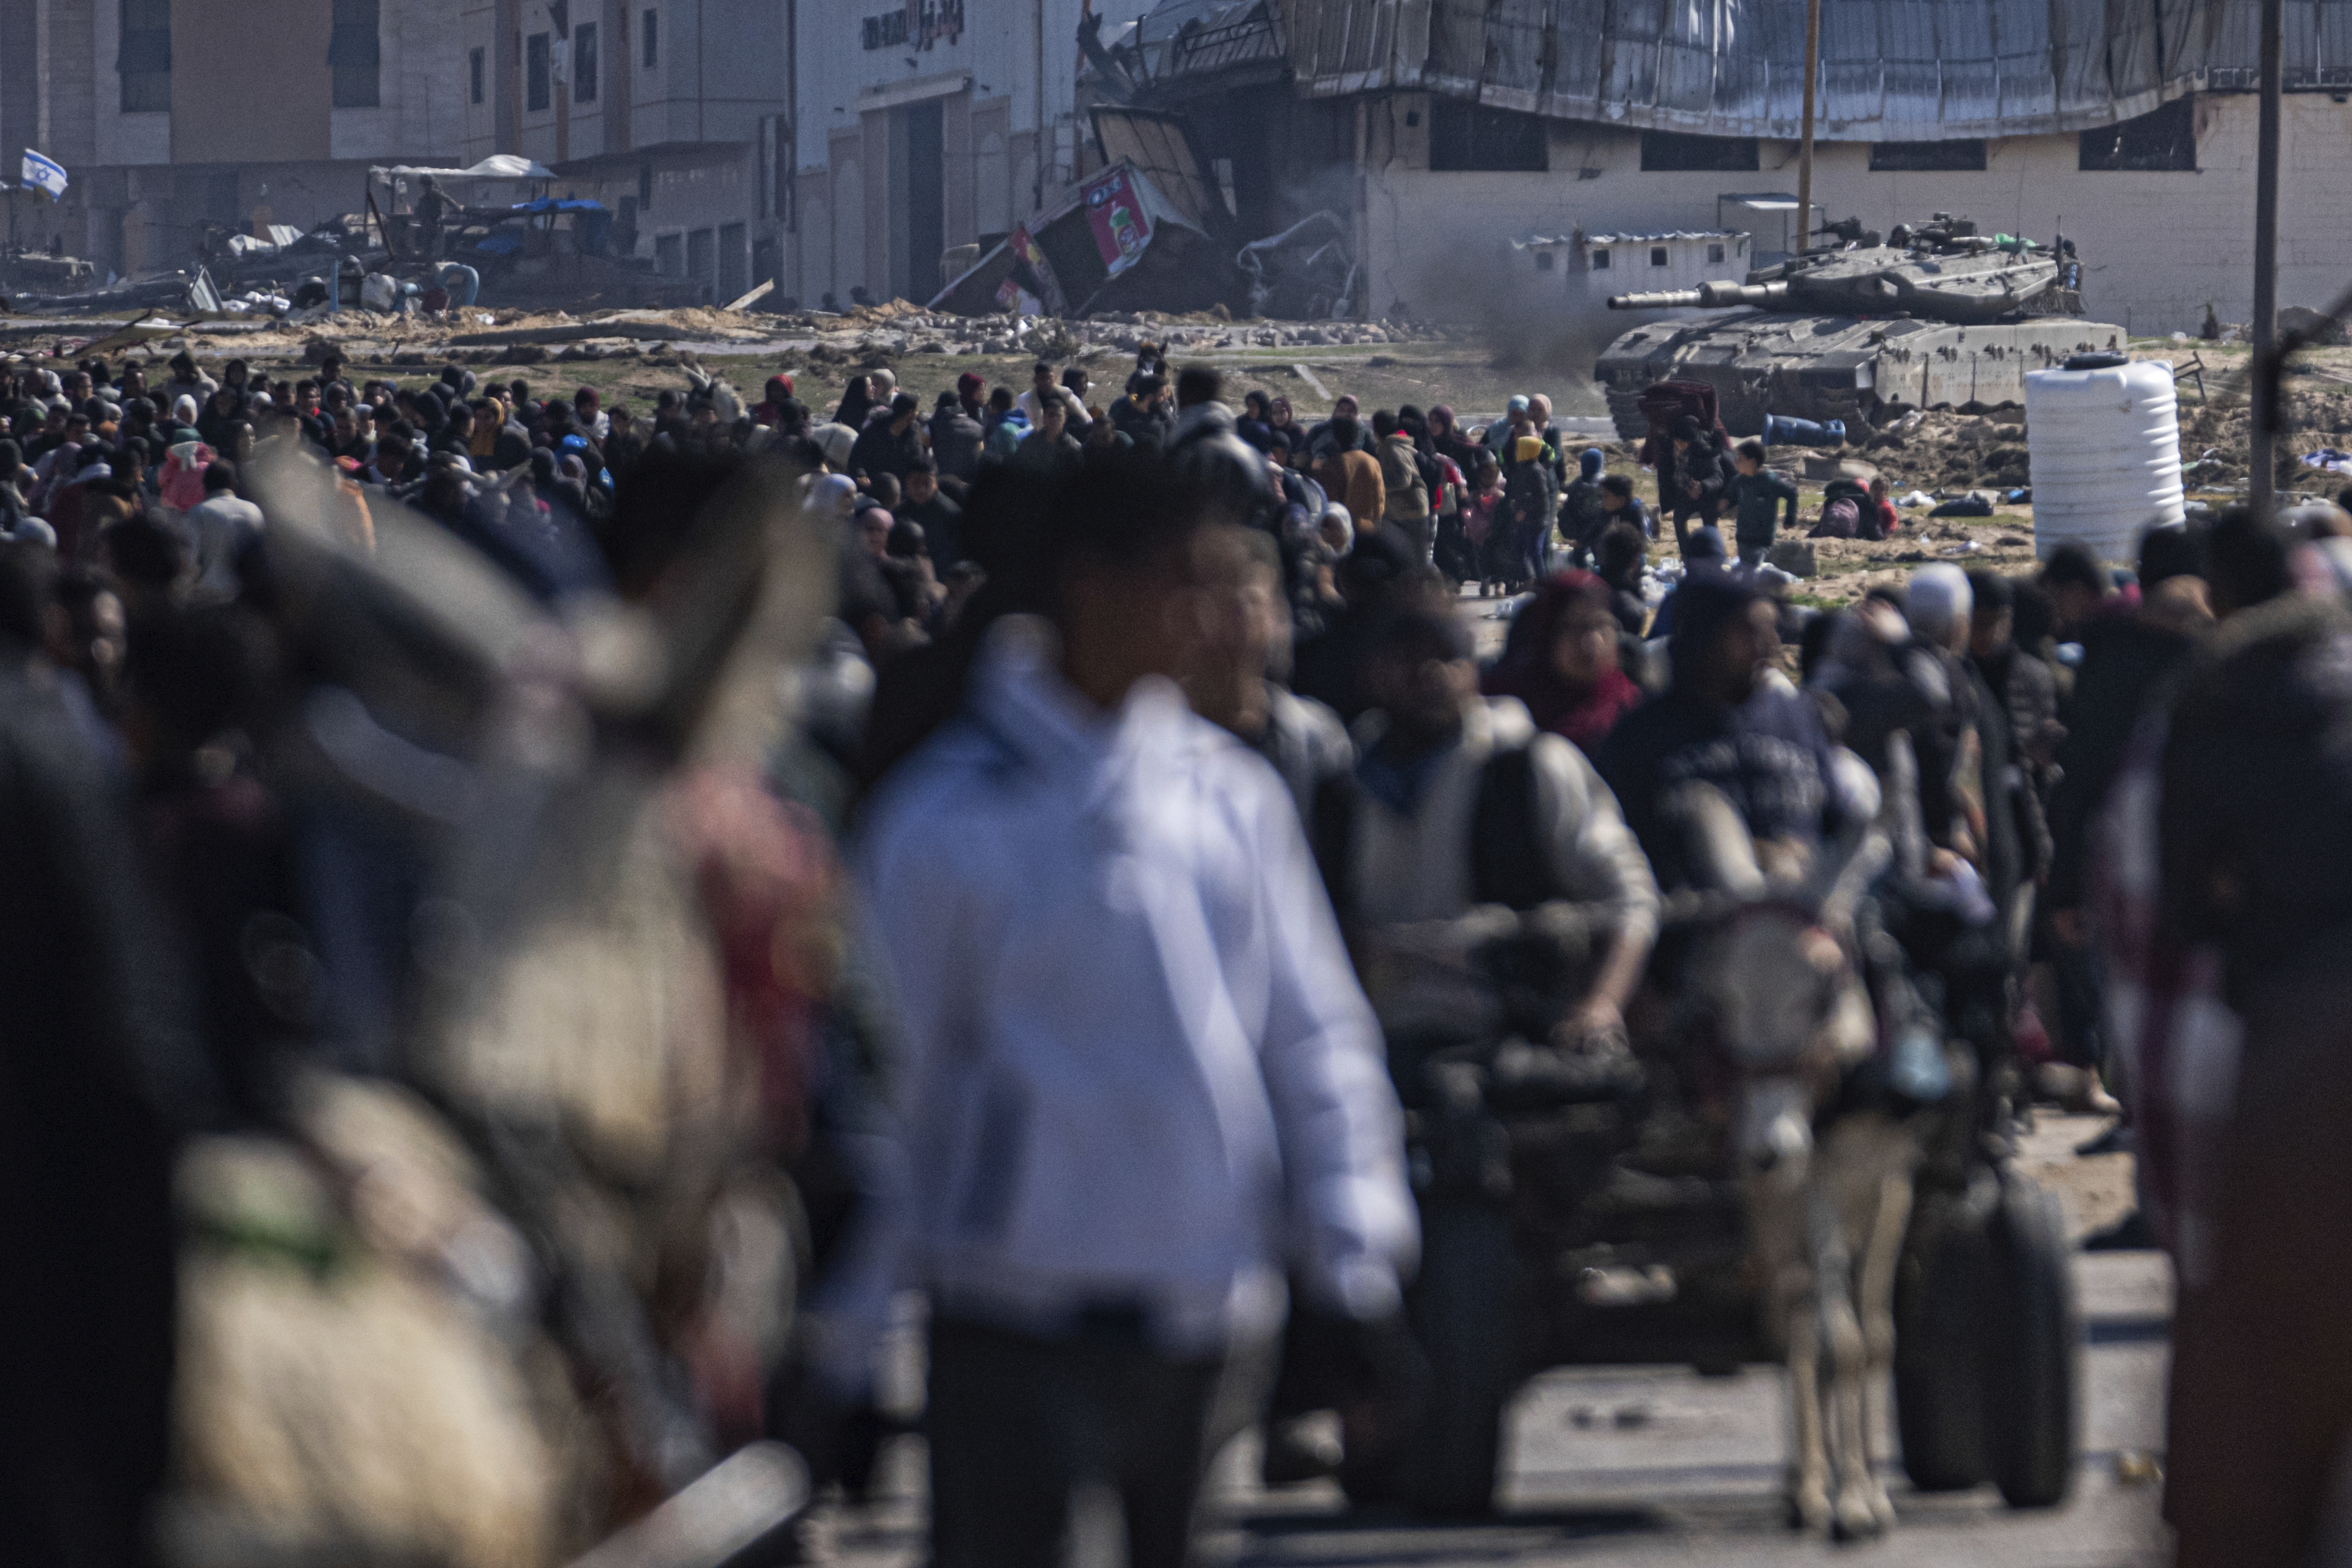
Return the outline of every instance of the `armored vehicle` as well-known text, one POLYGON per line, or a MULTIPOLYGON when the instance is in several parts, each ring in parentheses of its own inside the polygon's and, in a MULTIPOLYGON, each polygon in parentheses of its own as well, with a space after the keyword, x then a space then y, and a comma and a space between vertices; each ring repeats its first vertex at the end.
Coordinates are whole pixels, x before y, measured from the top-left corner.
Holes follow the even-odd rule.
POLYGON ((1640 326, 1612 342, 1595 367, 1621 437, 1640 440, 1648 427, 1637 403, 1643 388, 1665 380, 1701 381, 1716 387, 1725 427, 1736 434, 1758 434, 1768 413, 1815 421, 1842 420, 1852 432, 1896 409, 1989 407, 2023 402, 2026 371, 2059 365, 2076 353, 2123 350, 2124 329, 2080 319, 2079 267, 2068 241, 2049 246, 2003 235, 1979 235, 1971 223, 1939 213, 1921 228, 1897 225, 1884 241, 1852 220, 1830 227, 1841 245, 1752 271, 1744 284, 1709 283, 1698 288, 1612 297, 1612 309, 1700 308, 1735 312, 1714 318, 1662 319, 1640 326))

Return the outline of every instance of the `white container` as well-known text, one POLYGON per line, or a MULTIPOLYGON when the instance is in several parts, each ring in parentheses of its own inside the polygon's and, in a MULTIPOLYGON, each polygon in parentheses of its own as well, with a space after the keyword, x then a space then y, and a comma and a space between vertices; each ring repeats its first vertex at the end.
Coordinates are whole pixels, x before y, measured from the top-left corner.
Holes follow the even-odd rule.
POLYGON ((2185 519, 2175 382, 2168 361, 2135 361, 2105 368, 2032 371, 2026 374, 2026 407, 2037 556, 2046 559, 2065 542, 2080 542, 2102 560, 2127 562, 2135 558, 2140 536, 2152 528, 2181 524, 2185 519))

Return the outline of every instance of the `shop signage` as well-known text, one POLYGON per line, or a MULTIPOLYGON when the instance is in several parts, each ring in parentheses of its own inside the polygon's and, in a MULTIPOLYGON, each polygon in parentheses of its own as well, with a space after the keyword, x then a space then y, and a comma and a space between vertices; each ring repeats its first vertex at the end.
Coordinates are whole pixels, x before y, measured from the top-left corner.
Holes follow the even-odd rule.
POLYGON ((929 50, 938 42, 955 43, 960 37, 964 26, 964 0, 908 0, 904 5, 862 19, 862 44, 868 51, 892 48, 929 50))

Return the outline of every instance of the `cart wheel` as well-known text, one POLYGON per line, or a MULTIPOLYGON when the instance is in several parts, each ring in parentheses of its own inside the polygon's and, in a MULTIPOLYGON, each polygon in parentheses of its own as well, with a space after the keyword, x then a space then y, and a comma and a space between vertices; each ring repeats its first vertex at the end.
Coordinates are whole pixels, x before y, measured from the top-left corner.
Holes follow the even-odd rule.
POLYGON ((1415 1330, 1431 1364, 1427 1398, 1402 1464, 1402 1482, 1410 1504, 1423 1513, 1454 1517, 1482 1514, 1491 1510, 1498 1473, 1502 1417, 1517 1382, 1517 1296, 1509 1217, 1500 1210, 1467 1205, 1448 1205, 1423 1209, 1422 1264, 1410 1311, 1415 1330))
POLYGON ((1916 1489, 1928 1492, 1963 1490, 1979 1484, 1992 1475, 1987 1451, 1984 1335, 1985 1282, 1992 1260, 1983 1207, 1964 1196, 1937 1198, 1919 1211, 1898 1269, 1895 1299, 1896 1342, 1894 1361, 1897 1423, 1905 1470, 1916 1489))
POLYGON ((2061 1212, 2055 1197, 2022 1176, 2005 1181, 1993 1237, 1995 1298, 1989 1321, 1997 1325, 1989 1363, 1987 1434, 1992 1478, 2012 1508, 2046 1508, 2063 1501, 2070 1490, 2076 1444, 2079 1338, 2077 1310, 2061 1212))

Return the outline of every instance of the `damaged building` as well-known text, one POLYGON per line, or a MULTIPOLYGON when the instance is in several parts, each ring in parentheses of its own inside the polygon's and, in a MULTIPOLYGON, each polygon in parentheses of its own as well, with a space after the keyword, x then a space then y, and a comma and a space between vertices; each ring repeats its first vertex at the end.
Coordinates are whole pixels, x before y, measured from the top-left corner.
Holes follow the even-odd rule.
POLYGON ((457 0, 0 0, 0 139, 12 175, 22 149, 35 149, 66 167, 72 178, 59 203, 23 191, 12 197, 17 240, 34 249, 55 247, 90 263, 97 278, 184 266, 226 234, 261 235, 281 225, 301 230, 362 208, 369 167, 378 163, 447 163, 457 150, 464 80, 457 0))
MULTIPOLYGON (((1737 227, 1762 252, 1785 248, 1790 224, 1750 209, 1727 218, 1727 203, 1765 197, 1792 214, 1801 110, 1804 0, 1166 0, 1124 31, 1105 30, 1088 84, 1109 104, 1178 115, 1238 231, 1265 235, 1326 208, 1343 220, 1361 274, 1352 312, 1456 319, 1556 309, 1591 295, 1593 249, 1605 250, 1617 289, 1681 285, 1693 266, 1689 237, 1737 227)), ((2143 335, 2249 318, 2258 0, 1823 0, 1814 194, 1817 214, 1883 230, 1941 209, 1972 217, 1982 230, 2074 239, 2084 261, 2084 308, 2143 335)), ((2313 0, 2288 9, 2280 298, 2324 301, 2342 288, 2352 204, 2352 0, 2313 0)))

